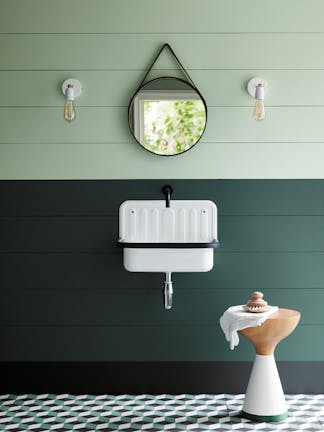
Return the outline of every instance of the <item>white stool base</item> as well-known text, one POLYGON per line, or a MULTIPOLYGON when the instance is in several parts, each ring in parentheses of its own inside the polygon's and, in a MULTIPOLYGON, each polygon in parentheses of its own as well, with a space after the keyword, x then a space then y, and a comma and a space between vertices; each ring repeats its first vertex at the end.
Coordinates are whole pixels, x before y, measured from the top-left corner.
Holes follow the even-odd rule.
POLYGON ((257 354, 255 358, 251 374, 247 388, 243 409, 243 416, 256 421, 283 421, 287 415, 287 406, 275 360, 273 355, 259 355, 257 354))

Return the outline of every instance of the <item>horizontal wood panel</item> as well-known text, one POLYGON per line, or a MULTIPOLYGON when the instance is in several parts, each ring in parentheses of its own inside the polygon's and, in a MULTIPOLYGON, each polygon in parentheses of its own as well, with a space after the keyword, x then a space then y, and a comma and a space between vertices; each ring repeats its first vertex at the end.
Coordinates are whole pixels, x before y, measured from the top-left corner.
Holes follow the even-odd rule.
MULTIPOLYGON (((144 69, 140 71, 130 70, 80 71, 76 70, 54 71, 0 71, 0 106, 7 107, 62 107, 63 101, 60 85, 68 77, 74 77, 80 80, 83 86, 82 96, 75 101, 78 106, 128 106, 131 98, 146 71, 144 69)), ((324 86, 319 85, 323 77, 323 71, 317 70, 188 70, 191 77, 199 89, 209 106, 253 106, 253 100, 246 90, 246 83, 254 76, 262 76, 268 81, 269 85, 266 95, 266 106, 324 106, 324 86)), ((172 76, 184 77, 181 70, 154 70, 150 72, 149 79, 167 75, 172 76)))
POLYGON ((100 253, 115 252, 118 235, 118 217, 108 217, 104 218, 100 217, 52 218, 54 217, 32 218, 26 218, 2 219, 0 222, 0 252, 40 252, 75 252, 100 253))
MULTIPOLYGON (((167 328, 159 326, 153 327, 138 327, 133 327, 2 327, 0 331, 2 346, 0 354, 0 361, 56 361, 216 361, 229 360, 233 361, 252 360, 254 355, 251 344, 242 337, 240 344, 234 351, 230 351, 228 345, 220 329, 215 326, 193 326, 189 327, 175 326, 167 328)), ((288 338, 279 345, 276 356, 277 360, 310 361, 322 361, 324 354, 324 344, 314 342, 322 339, 323 326, 299 326, 288 338)))
MULTIPOLYGON (((0 253, 62 252, 105 253, 117 252, 116 243, 118 236, 118 219, 115 215, 108 217, 61 217, 57 218, 51 217, 3 218, 0 222, 0 253)), ((216 253, 255 251, 324 251, 324 216, 243 216, 220 216, 218 222, 221 247, 216 253)), ((116 213, 115 209, 111 211, 116 213)))
MULTIPOLYGON (((8 180, 81 179, 165 179, 166 175, 171 179, 253 179, 297 179, 302 177, 306 179, 324 179, 324 143, 226 143, 217 143, 211 144, 200 142, 189 151, 175 157, 163 157, 151 154, 134 141, 127 144, 26 144, 0 144, 0 179, 8 180)), ((250 203, 253 208, 258 204, 250 203)), ((302 211, 308 212, 305 206, 302 211)), ((42 126, 44 135, 46 128, 42 126)), ((188 193, 188 199, 193 198, 188 193)), ((151 199, 157 199, 155 194, 151 199)), ((60 117, 58 124, 62 121, 60 117)))
MULTIPOLYGON (((160 286, 135 289, 131 287, 123 290, 116 288, 108 290, 50 290, 0 291, 0 326, 7 326, 144 326, 159 325, 168 327, 174 325, 213 325, 219 329, 219 318, 228 307, 235 304, 244 304, 250 298, 251 290, 247 289, 236 290, 214 289, 205 289, 201 287, 196 289, 183 287, 179 290, 175 284, 173 309, 167 313, 164 309, 162 302, 162 290, 160 286)), ((322 311, 324 300, 324 294, 323 289, 287 290, 289 289, 267 289, 264 293, 265 299, 272 305, 298 310, 302 313, 301 324, 312 325, 324 325, 324 315, 322 311)))
POLYGON ((321 18, 324 12, 323 3, 319 0, 309 0, 305 3, 292 0, 272 0, 270 4, 266 2, 261 3, 256 0, 248 0, 243 3, 232 0, 203 0, 198 3, 193 0, 166 0, 152 3, 145 0, 138 0, 131 2, 124 0, 96 0, 95 5, 89 0, 58 0, 54 2, 50 0, 31 0, 24 2, 17 0, 2 0, 2 9, 0 17, 1 33, 56 32, 68 33, 73 32, 117 32, 193 32, 285 32, 289 31, 308 32, 323 31, 321 18))
MULTIPOLYGON (((166 42, 170 43, 186 68, 203 69, 320 69, 324 67, 324 58, 317 54, 324 49, 324 33, 312 34, 283 34, 266 33, 260 34, 188 34, 182 35, 169 33, 168 35, 162 34, 140 35, 114 34, 105 35, 95 34, 58 34, 0 35, 0 45, 1 69, 35 70, 104 69, 138 69, 143 70, 149 66, 160 46, 166 42)), ((164 55, 156 67, 165 68, 174 67, 174 61, 171 62, 169 56, 164 55)))
MULTIPOLYGON (((33 289, 46 290, 85 289, 89 290, 96 289, 127 288, 162 287, 163 275, 159 273, 138 273, 128 272, 123 268, 122 253, 117 254, 4 254, 0 254, 0 267, 2 284, 0 289, 27 290, 33 289)), ((195 274, 189 273, 176 273, 173 277, 175 289, 186 288, 210 288, 262 290, 269 288, 293 288, 297 289, 322 288, 324 277, 324 253, 229 253, 219 254, 215 253, 215 265, 211 272, 195 274)))
POLYGON ((292 251, 296 252, 305 251, 324 251, 324 218, 321 216, 270 216, 224 216, 219 218, 219 223, 218 227, 221 241, 221 247, 220 252, 245 251, 292 251))
MULTIPOLYGON (((300 215, 324 215, 324 180, 184 180, 171 180, 165 177, 161 180, 103 180, 76 180, 64 181, 60 180, 44 181, 0 181, 0 216, 68 216, 118 216, 119 205, 126 200, 137 200, 146 199, 151 200, 162 199, 161 187, 170 182, 173 188, 172 199, 208 199, 214 201, 217 205, 219 215, 300 215)), ((170 163, 178 158, 162 158, 170 163)), ((161 158, 152 157, 152 161, 161 158)))
MULTIPOLYGON (((51 143, 125 143, 136 142, 130 132, 126 107, 76 107, 78 120, 71 124, 63 120, 63 99, 61 108, 0 108, 0 126, 1 130, 0 143, 38 143, 42 144, 51 143)), ((318 142, 323 143, 324 139, 324 107, 268 107, 266 111, 267 115, 267 121, 257 122, 252 119, 252 107, 209 107, 206 131, 202 138, 201 143, 226 143, 230 142, 241 143, 248 143, 255 142, 259 143, 286 142, 295 143, 318 142)))
POLYGON ((94 108, 76 107, 76 113, 78 120, 72 123, 64 122, 63 115, 63 111, 64 99, 62 99, 62 108, 0 108, 0 126, 2 130, 0 141, 3 143, 40 143, 44 144, 52 141, 54 136, 57 143, 71 143, 94 142, 99 143, 110 142, 114 143, 131 142, 133 138, 129 130, 127 115, 127 108, 94 108))

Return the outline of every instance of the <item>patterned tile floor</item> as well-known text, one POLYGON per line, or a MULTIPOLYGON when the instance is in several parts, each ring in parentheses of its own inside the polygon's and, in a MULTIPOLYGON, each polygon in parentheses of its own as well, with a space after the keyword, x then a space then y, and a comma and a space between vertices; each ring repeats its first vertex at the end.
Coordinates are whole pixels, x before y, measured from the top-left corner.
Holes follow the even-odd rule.
POLYGON ((324 395, 290 395, 286 397, 289 408, 289 416, 284 422, 276 423, 256 423, 240 418, 240 413, 245 395, 231 395, 227 394, 213 395, 146 395, 132 396, 128 395, 114 396, 105 395, 97 396, 82 395, 78 396, 45 394, 41 395, 0 395, 0 430, 15 432, 22 431, 28 432, 33 431, 37 432, 48 431, 64 432, 75 431, 79 432, 98 431, 104 432, 121 431, 144 431, 148 432, 157 431, 190 431, 197 432, 209 430, 225 431, 234 430, 241 432, 254 430, 261 431, 324 431, 324 395))

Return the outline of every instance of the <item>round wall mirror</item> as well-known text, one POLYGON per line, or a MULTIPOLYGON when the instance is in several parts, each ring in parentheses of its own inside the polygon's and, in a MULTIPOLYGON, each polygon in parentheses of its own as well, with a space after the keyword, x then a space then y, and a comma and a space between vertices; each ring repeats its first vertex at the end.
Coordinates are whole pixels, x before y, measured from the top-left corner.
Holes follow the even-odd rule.
POLYGON ((207 109, 205 101, 197 89, 188 82, 178 78, 172 77, 161 77, 152 80, 142 85, 131 100, 128 111, 130 128, 134 137, 144 148, 153 153, 160 155, 175 155, 180 154, 190 149, 199 141, 205 130, 207 119, 207 109))

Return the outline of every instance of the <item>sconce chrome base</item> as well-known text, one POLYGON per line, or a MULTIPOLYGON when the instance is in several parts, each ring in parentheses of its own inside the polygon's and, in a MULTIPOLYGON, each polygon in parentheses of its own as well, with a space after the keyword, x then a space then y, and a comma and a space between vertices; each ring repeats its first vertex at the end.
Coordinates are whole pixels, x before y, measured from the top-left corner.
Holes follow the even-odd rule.
POLYGON ((248 82, 247 86, 247 90, 250 95, 254 98, 255 98, 256 86, 257 88, 258 84, 262 84, 262 85, 264 88, 265 94, 268 86, 268 82, 264 79, 259 77, 254 77, 248 82))
POLYGON ((70 84, 74 85, 73 86, 74 99, 80 96, 82 92, 82 86, 80 81, 76 79, 68 79, 64 81, 61 88, 62 88, 62 92, 65 96, 67 86, 70 84))

